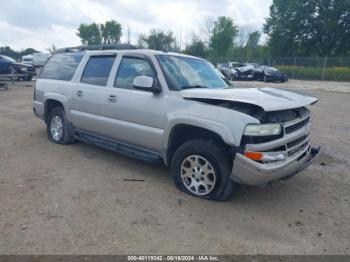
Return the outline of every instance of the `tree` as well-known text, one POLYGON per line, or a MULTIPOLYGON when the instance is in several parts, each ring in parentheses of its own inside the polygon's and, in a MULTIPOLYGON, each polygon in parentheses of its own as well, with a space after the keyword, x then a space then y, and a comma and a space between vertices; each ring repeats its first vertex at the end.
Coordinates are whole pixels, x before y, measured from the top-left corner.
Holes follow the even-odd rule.
POLYGON ((245 47, 249 38, 249 35, 256 30, 252 25, 240 25, 238 28, 238 32, 236 38, 235 45, 238 47, 245 47))
POLYGON ((345 55, 350 48, 350 1, 338 0, 307 0, 309 1, 299 0, 288 1, 282 0, 273 0, 270 10, 270 17, 265 20, 264 31, 269 37, 268 43, 270 51, 273 55, 286 56, 293 56, 297 55, 310 56, 318 55, 319 56, 330 56, 345 55))
POLYGON ((205 42, 206 41, 208 46, 210 46, 210 43, 214 26, 215 19, 211 16, 207 16, 203 18, 202 26, 202 30, 204 34, 205 38, 205 42))
POLYGON ((100 29, 98 24, 94 23, 90 24, 81 24, 78 29, 78 33, 77 34, 81 39, 82 44, 87 45, 96 45, 101 44, 102 39, 101 38, 100 29))
POLYGON ((153 29, 149 32, 151 33, 147 36, 143 36, 143 41, 148 45, 146 46, 150 49, 166 51, 170 51, 174 50, 174 47, 175 39, 172 32, 170 31, 166 33, 160 30, 153 29))
POLYGON ((122 35, 122 28, 121 24, 114 20, 110 20, 112 21, 108 21, 103 24, 100 25, 100 29, 102 40, 102 44, 116 44, 119 42, 122 35))
POLYGON ((136 47, 139 49, 144 49, 148 46, 145 45, 147 45, 145 41, 146 35, 144 33, 140 33, 138 37, 137 43, 136 47))
POLYGON ((251 48, 257 48, 261 37, 261 33, 259 31, 255 31, 251 33, 250 32, 246 45, 246 47, 251 48))
POLYGON ((212 33, 210 46, 211 46, 213 53, 213 55, 220 56, 225 56, 229 50, 233 45, 234 40, 238 32, 237 28, 232 19, 231 18, 222 16, 223 17, 218 17, 218 18, 214 23, 213 33, 212 33))
POLYGON ((116 44, 119 42, 122 35, 122 27, 115 19, 110 21, 106 21, 105 24, 98 24, 94 23, 90 24, 82 24, 79 26, 77 34, 81 39, 82 44, 87 45, 111 44, 116 44))
POLYGON ((186 45, 185 52, 187 54, 203 58, 207 56, 207 51, 205 43, 201 40, 194 34, 192 37, 192 39, 190 44, 186 45))
POLYGON ((50 54, 54 54, 55 53, 57 49, 55 45, 53 43, 49 48, 46 49, 50 54))

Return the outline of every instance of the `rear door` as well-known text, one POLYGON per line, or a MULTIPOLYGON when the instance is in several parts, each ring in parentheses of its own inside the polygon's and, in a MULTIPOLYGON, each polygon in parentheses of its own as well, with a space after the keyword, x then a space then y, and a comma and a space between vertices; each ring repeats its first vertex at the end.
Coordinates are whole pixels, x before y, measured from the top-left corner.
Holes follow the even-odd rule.
POLYGON ((108 103, 107 94, 112 87, 108 87, 108 82, 110 73, 116 58, 116 54, 103 54, 99 55, 93 55, 86 57, 85 66, 71 93, 70 106, 72 122, 77 129, 92 132, 96 134, 105 136, 107 134, 105 124, 106 119, 105 116, 106 104, 108 103))

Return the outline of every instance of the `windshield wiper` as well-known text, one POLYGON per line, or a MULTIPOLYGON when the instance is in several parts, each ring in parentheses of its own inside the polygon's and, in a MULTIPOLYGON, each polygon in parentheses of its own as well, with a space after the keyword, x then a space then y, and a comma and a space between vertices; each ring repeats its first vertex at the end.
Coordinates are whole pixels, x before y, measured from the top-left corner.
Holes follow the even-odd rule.
POLYGON ((187 89, 202 88, 210 88, 208 86, 200 85, 190 85, 188 86, 184 86, 180 88, 183 90, 187 89))

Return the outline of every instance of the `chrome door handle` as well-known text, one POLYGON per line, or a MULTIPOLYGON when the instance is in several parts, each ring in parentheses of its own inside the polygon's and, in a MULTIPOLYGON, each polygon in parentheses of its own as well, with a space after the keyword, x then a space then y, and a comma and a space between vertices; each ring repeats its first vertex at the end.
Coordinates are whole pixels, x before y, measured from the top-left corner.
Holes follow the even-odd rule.
POLYGON ((82 97, 83 96, 83 92, 80 90, 76 92, 76 94, 78 97, 82 97))
POLYGON ((108 98, 108 102, 112 103, 116 103, 117 101, 117 97, 114 95, 110 95, 108 98))

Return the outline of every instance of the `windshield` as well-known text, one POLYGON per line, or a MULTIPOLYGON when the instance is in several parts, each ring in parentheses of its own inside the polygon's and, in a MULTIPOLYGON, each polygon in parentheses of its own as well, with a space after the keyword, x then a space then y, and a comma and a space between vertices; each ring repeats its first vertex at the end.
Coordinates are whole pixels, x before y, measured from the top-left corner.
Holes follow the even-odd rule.
POLYGON ((157 55, 157 58, 161 66, 170 90, 181 90, 191 88, 227 88, 228 86, 211 63, 201 59, 169 55, 157 55))

